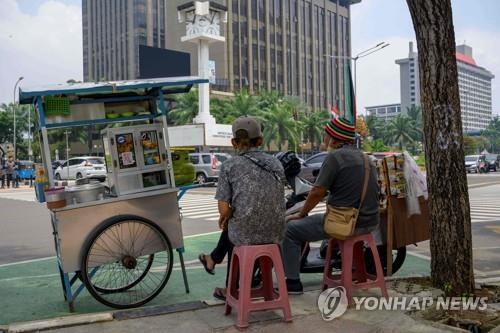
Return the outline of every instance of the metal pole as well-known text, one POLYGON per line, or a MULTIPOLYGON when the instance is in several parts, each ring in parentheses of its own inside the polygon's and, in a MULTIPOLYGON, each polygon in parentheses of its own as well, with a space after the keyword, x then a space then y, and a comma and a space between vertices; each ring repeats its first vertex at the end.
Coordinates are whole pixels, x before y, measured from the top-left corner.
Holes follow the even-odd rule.
POLYGON ((71 132, 67 130, 65 131, 66 139, 66 158, 67 176, 67 180, 69 180, 69 147, 68 134, 71 132))
POLYGON ((28 110, 28 159, 30 163, 31 161, 32 152, 31 145, 31 106, 32 108, 31 104, 28 110))
POLYGON ((28 109, 28 158, 29 164, 31 168, 29 175, 30 181, 29 180, 30 188, 33 184, 32 182, 33 178, 33 174, 34 170, 32 163, 31 165, 32 157, 31 138, 31 111, 32 105, 30 105, 28 109))
POLYGON ((353 57, 354 65, 354 96, 355 94, 354 98, 358 97, 357 96, 357 82, 356 69, 356 65, 358 58, 359 57, 355 57, 354 59, 353 57))
POLYGON ((20 81, 24 79, 24 77, 19 77, 19 78, 16 82, 14 87, 13 98, 13 136, 14 136, 13 140, 14 156, 14 160, 18 159, 17 158, 17 154, 16 137, 16 93, 17 87, 20 81))

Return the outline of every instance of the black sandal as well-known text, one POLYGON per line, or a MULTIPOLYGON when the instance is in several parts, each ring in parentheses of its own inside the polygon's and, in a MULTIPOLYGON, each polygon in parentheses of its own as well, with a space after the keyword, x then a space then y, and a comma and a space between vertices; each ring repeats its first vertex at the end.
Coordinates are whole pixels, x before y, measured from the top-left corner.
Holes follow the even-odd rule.
POLYGON ((222 301, 226 301, 226 294, 225 296, 226 291, 225 288, 215 288, 213 295, 213 297, 217 299, 222 301))
POLYGON ((205 253, 204 255, 203 253, 199 255, 198 258, 200 262, 203 266, 206 272, 212 275, 214 275, 214 269, 209 269, 207 265, 207 262, 205 258, 205 253))

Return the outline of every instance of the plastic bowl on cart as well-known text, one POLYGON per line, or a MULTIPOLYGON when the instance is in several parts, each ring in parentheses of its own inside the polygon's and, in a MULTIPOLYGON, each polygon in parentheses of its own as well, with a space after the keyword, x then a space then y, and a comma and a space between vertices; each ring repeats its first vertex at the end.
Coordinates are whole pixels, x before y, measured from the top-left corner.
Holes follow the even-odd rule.
POLYGON ((66 202, 65 191, 64 187, 54 187, 48 189, 43 192, 45 192, 45 196, 47 208, 52 209, 61 208, 66 206, 66 202))

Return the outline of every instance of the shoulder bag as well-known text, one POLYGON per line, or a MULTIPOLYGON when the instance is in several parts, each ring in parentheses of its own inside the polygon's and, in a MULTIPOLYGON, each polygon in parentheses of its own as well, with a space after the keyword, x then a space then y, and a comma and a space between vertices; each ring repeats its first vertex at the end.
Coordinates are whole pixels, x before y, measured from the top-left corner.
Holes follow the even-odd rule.
POLYGON ((279 182, 283 182, 280 176, 277 172, 273 170, 266 164, 261 161, 255 157, 247 154, 248 153, 243 153, 239 155, 242 156, 246 158, 250 161, 252 162, 262 169, 268 172, 279 182))
POLYGON ((324 231, 333 238, 343 240, 353 235, 360 210, 366 194, 369 177, 369 172, 370 164, 367 155, 363 153, 364 159, 364 180, 359 207, 358 208, 350 207, 338 207, 331 205, 327 205, 327 210, 324 221, 324 231))

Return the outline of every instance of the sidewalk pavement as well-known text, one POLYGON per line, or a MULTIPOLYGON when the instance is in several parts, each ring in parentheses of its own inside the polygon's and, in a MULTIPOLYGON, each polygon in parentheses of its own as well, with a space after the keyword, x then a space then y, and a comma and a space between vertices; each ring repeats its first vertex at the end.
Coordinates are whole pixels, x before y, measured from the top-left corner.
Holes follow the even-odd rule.
MULTIPOLYGON (((246 332, 284 332, 291 333, 306 332, 310 333, 321 332, 363 333, 376 332, 426 333, 465 332, 465 331, 445 326, 441 324, 416 320, 401 311, 372 311, 360 310, 350 307, 344 315, 331 321, 324 321, 321 317, 317 305, 319 290, 313 290, 297 296, 290 296, 293 318, 293 323, 283 323, 281 311, 252 312, 250 320, 250 325, 246 332)), ((235 325, 236 317, 235 310, 230 316, 225 316, 222 302, 207 301, 203 302, 187 304, 182 312, 182 305, 177 305, 178 312, 170 313, 176 306, 164 307, 160 306, 113 312, 114 319, 103 314, 84 315, 88 318, 82 318, 84 322, 91 323, 86 325, 65 327, 52 329, 38 325, 27 326, 12 324, 7 332, 26 332, 28 328, 49 329, 45 332, 64 333, 68 332, 75 333, 105 333, 118 332, 122 333, 135 332, 147 333, 158 332, 180 333, 197 332, 239 332, 235 325), (194 307, 198 308, 194 310, 187 310, 194 307), (151 316, 140 317, 147 314, 151 316)), ((59 325, 73 325, 77 322, 70 323, 61 321, 59 325)), ((388 292, 393 296, 398 295, 393 289, 388 292)), ((371 295, 378 295, 375 290, 371 295)), ((367 291, 362 294, 367 296, 367 291)))

